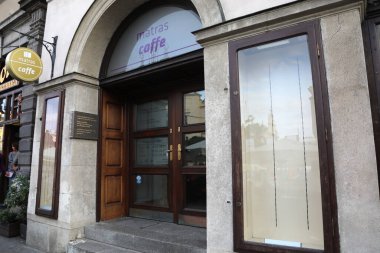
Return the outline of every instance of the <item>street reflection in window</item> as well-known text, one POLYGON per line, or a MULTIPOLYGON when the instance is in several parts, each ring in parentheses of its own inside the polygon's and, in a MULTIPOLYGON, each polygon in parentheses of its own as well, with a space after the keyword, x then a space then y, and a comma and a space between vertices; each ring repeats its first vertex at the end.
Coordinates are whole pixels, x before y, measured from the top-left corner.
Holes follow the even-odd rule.
POLYGON ((44 138, 42 159, 41 184, 40 197, 40 201, 39 205, 40 209, 48 210, 52 210, 53 206, 53 193, 54 181, 56 170, 55 171, 56 162, 57 135, 58 119, 59 101, 59 97, 54 97, 46 101, 46 108, 45 125, 44 138))
POLYGON ((184 97, 184 125, 200 124, 204 124, 205 122, 205 91, 203 90, 201 91, 193 92, 185 94, 184 97))
POLYGON ((324 249, 323 234, 321 196, 318 147, 311 66, 306 35, 304 35, 254 47, 238 51, 240 95, 241 125, 244 208, 244 239, 248 241, 318 249, 324 249))
POLYGON ((183 166, 205 166, 206 164, 206 142, 205 135, 206 134, 203 132, 198 133, 184 134, 185 141, 184 139, 184 149, 185 147, 183 166))

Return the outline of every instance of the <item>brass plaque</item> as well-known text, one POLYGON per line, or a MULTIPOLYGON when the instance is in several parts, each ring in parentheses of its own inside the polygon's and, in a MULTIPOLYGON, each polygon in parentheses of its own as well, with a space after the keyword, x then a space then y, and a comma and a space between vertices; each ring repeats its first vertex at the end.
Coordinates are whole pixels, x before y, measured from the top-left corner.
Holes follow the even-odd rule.
POLYGON ((98 139, 98 126, 99 122, 98 119, 98 115, 87 113, 75 111, 72 114, 71 121, 72 119, 71 125, 70 138, 75 139, 96 140, 98 139))

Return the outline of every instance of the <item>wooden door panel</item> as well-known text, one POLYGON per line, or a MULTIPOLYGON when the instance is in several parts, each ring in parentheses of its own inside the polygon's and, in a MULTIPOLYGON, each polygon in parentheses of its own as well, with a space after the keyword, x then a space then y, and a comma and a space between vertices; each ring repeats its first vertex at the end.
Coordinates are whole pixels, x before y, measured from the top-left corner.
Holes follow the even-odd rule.
POLYGON ((101 192, 100 201, 101 205, 100 216, 101 220, 106 220, 121 217, 127 215, 127 202, 125 196, 127 179, 125 149, 126 145, 125 130, 125 108, 123 104, 116 95, 110 93, 102 89, 102 135, 100 147, 101 153, 101 166, 100 170, 101 180, 101 192))
POLYGON ((116 167, 121 168, 123 164, 122 162, 123 160, 123 141, 119 139, 112 139, 109 138, 105 139, 105 153, 106 151, 105 158, 105 165, 106 169, 109 167, 116 167))
POLYGON ((121 131, 123 128, 123 120, 122 122, 123 116, 123 108, 117 103, 112 102, 114 101, 106 101, 105 108, 106 113, 105 118, 105 126, 107 130, 112 130, 121 131))
POLYGON ((111 175, 109 176, 105 176, 105 203, 106 205, 115 204, 121 204, 123 201, 122 197, 123 197, 122 191, 123 192, 121 185, 122 187, 122 177, 120 176, 115 176, 111 175))

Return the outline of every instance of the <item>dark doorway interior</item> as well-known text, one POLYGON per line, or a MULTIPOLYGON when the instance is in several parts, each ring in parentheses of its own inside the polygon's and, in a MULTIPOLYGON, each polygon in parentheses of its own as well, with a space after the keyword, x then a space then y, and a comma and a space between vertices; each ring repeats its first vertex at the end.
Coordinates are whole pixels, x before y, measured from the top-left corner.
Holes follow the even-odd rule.
POLYGON ((2 156, 1 163, 1 167, 3 168, 3 172, 1 173, 0 180, 0 204, 4 203, 4 199, 5 199, 8 188, 9 182, 9 178, 5 177, 4 173, 7 169, 8 161, 8 156, 9 154, 12 150, 11 145, 12 147, 12 143, 18 143, 19 139, 19 126, 17 125, 2 125, 4 126, 0 126, 0 133, 1 131, 0 138, 1 136, 0 145, 1 150, 0 151, 2 156))

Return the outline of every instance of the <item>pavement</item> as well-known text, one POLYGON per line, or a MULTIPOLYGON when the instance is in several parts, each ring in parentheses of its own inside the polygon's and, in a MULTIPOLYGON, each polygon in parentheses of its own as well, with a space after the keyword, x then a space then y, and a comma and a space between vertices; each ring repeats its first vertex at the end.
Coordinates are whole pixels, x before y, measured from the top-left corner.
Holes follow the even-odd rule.
POLYGON ((9 238, 1 236, 0 237, 0 253, 45 253, 43 252, 30 247, 25 244, 25 240, 19 237, 13 237, 9 238))

